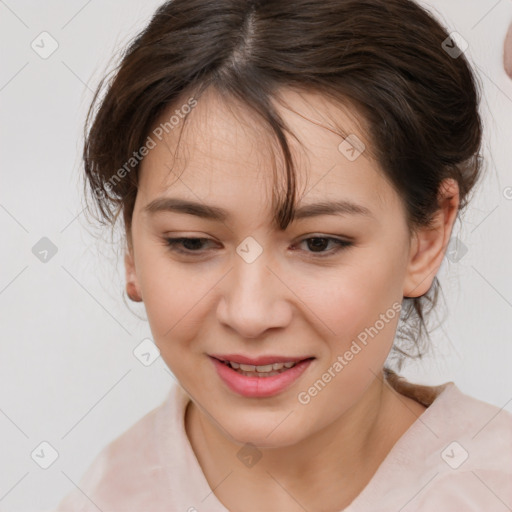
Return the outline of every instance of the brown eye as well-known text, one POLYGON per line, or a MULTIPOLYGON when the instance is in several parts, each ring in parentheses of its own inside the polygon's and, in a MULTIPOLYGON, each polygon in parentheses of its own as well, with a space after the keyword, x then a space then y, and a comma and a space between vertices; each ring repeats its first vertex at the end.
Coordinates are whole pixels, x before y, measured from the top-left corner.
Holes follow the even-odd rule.
POLYGON ((200 255, 205 252, 200 249, 204 243, 210 240, 206 238, 186 238, 182 237, 180 238, 165 238, 166 243, 172 251, 182 254, 195 256, 200 255))
POLYGON ((336 254, 341 250, 348 247, 352 246, 354 244, 351 242, 331 237, 311 237, 303 240, 299 243, 306 243, 311 250, 307 251, 315 255, 315 256, 324 257, 336 254), (334 244, 334 249, 329 250, 325 250, 329 245, 330 243, 334 244))

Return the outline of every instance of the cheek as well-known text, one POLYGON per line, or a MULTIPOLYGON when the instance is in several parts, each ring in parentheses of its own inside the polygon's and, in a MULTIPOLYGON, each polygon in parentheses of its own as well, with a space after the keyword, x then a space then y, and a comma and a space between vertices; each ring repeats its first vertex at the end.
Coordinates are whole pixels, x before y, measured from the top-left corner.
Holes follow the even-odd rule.
POLYGON ((171 260, 171 256, 166 254, 165 248, 159 247, 151 247, 148 243, 144 248, 141 243, 137 263, 138 267, 137 272, 139 284, 144 300, 144 304, 150 326, 156 343, 175 335, 176 331, 182 329, 188 314, 199 301, 204 292, 205 283, 200 283, 197 276, 188 269, 193 268, 177 264, 171 260))
POLYGON ((307 280, 301 279, 302 285, 298 294, 304 302, 317 316, 326 327, 328 335, 339 340, 344 343, 356 336, 367 327, 373 325, 380 316, 390 310, 388 316, 394 316, 397 301, 401 304, 402 296, 402 287, 403 271, 395 258, 384 259, 374 255, 366 255, 358 259, 357 263, 330 269, 323 275, 318 275, 307 280))
POLYGON ((385 261, 381 258, 370 257, 367 261, 359 260, 357 265, 341 268, 324 281, 322 286, 311 284, 308 305, 322 321, 316 325, 326 325, 329 329, 328 334, 325 338, 326 348, 321 366, 315 378, 300 391, 311 399, 311 407, 315 407, 319 411, 329 411, 326 417, 324 412, 318 414, 326 424, 335 419, 339 413, 353 406, 380 372, 388 356, 394 340, 397 325, 400 317, 401 289, 397 281, 397 274, 399 267, 391 257, 385 261), (317 385, 320 381, 326 384, 317 385))

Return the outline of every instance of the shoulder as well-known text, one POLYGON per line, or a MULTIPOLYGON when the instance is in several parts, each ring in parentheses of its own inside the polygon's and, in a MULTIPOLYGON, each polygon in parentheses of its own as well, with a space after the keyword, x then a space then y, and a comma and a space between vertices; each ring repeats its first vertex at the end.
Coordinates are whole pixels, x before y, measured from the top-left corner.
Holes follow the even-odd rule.
MULTIPOLYGON (((468 461, 471 454, 469 450, 473 451, 473 462, 478 464, 480 460, 480 454, 484 453, 488 454, 491 451, 501 455, 500 460, 506 455, 510 456, 511 451, 503 452, 505 448, 512 448, 512 414, 503 407, 499 407, 463 393, 458 387, 452 384, 439 399, 439 406, 435 412, 435 423, 445 436, 456 435, 467 441, 468 449, 468 461)), ((480 463, 490 463, 489 457, 484 457, 480 463)), ((511 463, 512 458, 508 457, 506 462, 511 463)), ((510 471, 510 464, 505 465, 510 471)))
POLYGON ((158 490, 167 488, 166 475, 162 468, 158 446, 158 430, 161 417, 168 413, 170 393, 165 401, 149 412, 119 436, 108 444, 94 459, 75 489, 62 500, 55 512, 85 512, 101 510, 111 510, 115 504, 115 511, 136 510, 139 502, 143 507, 157 498, 158 490))
POLYGON ((511 510, 512 502, 512 473, 509 468, 502 468, 495 470, 477 467, 470 469, 434 474, 424 489, 418 489, 418 495, 408 510, 419 512, 435 510, 439 512, 452 512, 456 510, 463 510, 467 512, 496 511, 506 511, 511 510))
POLYGON ((512 505, 512 414, 506 410, 463 393, 452 382, 437 399, 431 413, 422 415, 426 425, 432 431, 425 435, 435 439, 425 454, 425 471, 423 475, 424 486, 414 501, 415 510, 430 510, 434 509, 438 512, 446 512, 458 509, 470 512, 484 510, 509 510, 512 505))
POLYGON ((427 408, 419 417, 405 437, 416 442, 421 438, 425 440, 425 450, 432 449, 448 448, 449 442, 454 441, 459 443, 462 449, 467 450, 473 462, 488 462, 489 458, 480 454, 495 453, 497 461, 504 461, 505 468, 512 457, 508 457, 512 451, 506 448, 512 448, 512 414, 503 407, 499 407, 476 398, 461 391, 456 384, 452 381, 436 386, 427 386, 409 382, 388 369, 389 374, 387 378, 396 391, 423 404, 427 408))
POLYGON ((452 512, 457 509, 469 512, 512 510, 512 414, 506 410, 463 393, 452 381, 430 388, 411 383, 399 382, 400 386, 406 396, 415 396, 421 394, 427 407, 414 423, 397 442, 367 487, 348 510, 352 512, 362 512, 366 510, 401 510, 405 512, 452 512))

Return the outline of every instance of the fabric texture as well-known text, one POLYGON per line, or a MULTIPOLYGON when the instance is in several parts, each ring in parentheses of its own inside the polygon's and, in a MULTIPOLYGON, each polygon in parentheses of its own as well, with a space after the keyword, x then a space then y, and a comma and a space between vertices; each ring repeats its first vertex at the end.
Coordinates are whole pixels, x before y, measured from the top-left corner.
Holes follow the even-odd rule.
MULTIPOLYGON (((453 381, 437 386, 424 386, 411 383, 391 372, 386 376, 390 384, 400 393, 415 399, 427 407, 396 443, 364 489, 343 512, 483 512, 506 512, 512 510, 512 413, 462 393, 453 381)), ((185 410, 190 399, 180 385, 174 384, 163 402, 105 447, 96 457, 75 489, 62 500, 55 512, 224 512, 228 512, 212 491, 196 458, 185 431, 185 410)))

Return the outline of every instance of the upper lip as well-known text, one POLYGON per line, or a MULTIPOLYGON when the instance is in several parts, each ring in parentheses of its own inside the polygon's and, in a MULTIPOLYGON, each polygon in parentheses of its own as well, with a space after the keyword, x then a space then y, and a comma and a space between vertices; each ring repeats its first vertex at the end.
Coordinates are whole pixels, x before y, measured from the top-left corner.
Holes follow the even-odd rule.
POLYGON ((295 357, 291 356, 269 355, 261 356, 254 358, 249 357, 239 354, 210 354, 211 357, 223 361, 229 361, 244 364, 259 366, 266 365, 274 363, 297 362, 307 359, 313 358, 313 356, 303 356, 295 357))

